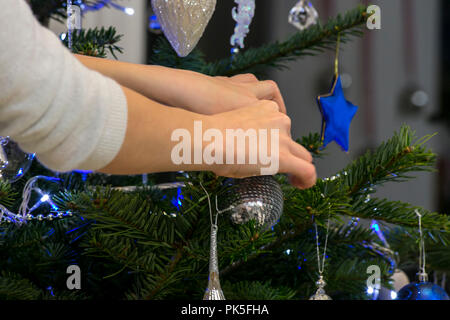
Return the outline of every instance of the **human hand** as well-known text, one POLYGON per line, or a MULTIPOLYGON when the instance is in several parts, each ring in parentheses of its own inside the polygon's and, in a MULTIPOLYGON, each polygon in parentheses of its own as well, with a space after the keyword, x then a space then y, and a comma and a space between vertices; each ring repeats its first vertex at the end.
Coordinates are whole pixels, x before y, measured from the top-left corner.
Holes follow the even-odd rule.
MULTIPOLYGON (((290 180, 293 185, 300 189, 306 189, 315 185, 317 177, 315 167, 312 163, 313 159, 310 153, 303 147, 291 139, 290 131, 291 127, 291 122, 290 118, 279 110, 279 106, 274 101, 261 100, 250 104, 250 106, 211 116, 207 125, 208 129, 217 129, 223 132, 240 129, 244 132, 250 132, 246 130, 253 130, 258 133, 265 128, 269 134, 267 140, 268 145, 267 149, 272 151, 272 143, 278 143, 278 153, 273 155, 270 151, 270 157, 273 161, 278 162, 278 173, 286 173, 290 175, 290 180), (278 141, 273 141, 270 137, 270 132, 274 129, 278 129, 279 134, 278 141)), ((234 153, 232 156, 235 160, 239 157, 239 153, 245 153, 245 164, 230 164, 214 165, 209 169, 218 175, 227 177, 238 178, 243 178, 257 175, 261 175, 261 169, 268 163, 262 164, 259 157, 257 164, 249 164, 250 143, 246 142, 245 149, 234 148, 234 153)), ((227 151, 227 145, 231 142, 225 139, 222 151, 224 159, 229 158, 230 154, 225 154, 227 151)), ((261 149, 261 136, 258 134, 258 145, 261 149)))
POLYGON ((264 81, 259 81, 253 74, 243 74, 232 77, 211 77, 199 73, 181 70, 177 70, 178 76, 173 78, 176 84, 171 85, 167 94, 168 104, 177 107, 201 114, 212 115, 237 109, 246 106, 259 100, 271 100, 276 102, 281 112, 286 113, 286 109, 284 101, 278 86, 275 82, 270 80, 264 81))
POLYGON ((281 173, 287 173, 292 176, 291 183, 302 190, 315 185, 316 173, 311 154, 304 148, 292 140, 290 134, 291 119, 279 110, 278 104, 272 101, 259 100, 250 104, 246 107, 214 115, 204 115, 177 108, 171 108, 148 99, 133 90, 123 87, 128 106, 128 123, 126 135, 122 146, 116 158, 107 166, 98 171, 110 174, 134 174, 183 171, 211 171, 221 176, 240 178, 281 173), (231 144, 234 148, 228 148, 231 144))
POLYGON ((78 55, 74 55, 87 67, 99 72, 119 82, 122 86, 133 90, 150 99, 168 106, 180 108, 200 114, 209 115, 225 112, 246 106, 259 100, 271 100, 277 103, 281 112, 286 113, 286 108, 278 86, 274 81, 259 81, 253 74, 244 74, 231 77, 212 77, 196 72, 152 65, 142 65, 78 55))

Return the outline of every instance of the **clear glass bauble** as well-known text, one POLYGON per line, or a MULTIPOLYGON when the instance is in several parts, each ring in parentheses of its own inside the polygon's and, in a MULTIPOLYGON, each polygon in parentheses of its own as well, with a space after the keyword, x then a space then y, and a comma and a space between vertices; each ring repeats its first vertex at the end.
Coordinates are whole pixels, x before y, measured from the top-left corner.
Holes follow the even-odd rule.
POLYGON ((7 182, 12 183, 20 179, 29 169, 35 156, 34 154, 28 154, 24 152, 19 148, 18 144, 11 140, 7 137, 0 137, 0 179, 7 182))
POLYGON ((310 1, 300 0, 291 10, 287 21, 301 31, 305 30, 311 26, 317 24, 319 16, 317 11, 311 3, 310 1))

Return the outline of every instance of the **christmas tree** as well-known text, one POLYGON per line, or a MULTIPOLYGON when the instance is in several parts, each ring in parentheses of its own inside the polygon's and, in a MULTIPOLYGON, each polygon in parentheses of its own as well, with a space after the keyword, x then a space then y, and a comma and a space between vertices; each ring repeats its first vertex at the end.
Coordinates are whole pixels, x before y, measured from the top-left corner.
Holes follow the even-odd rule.
MULTIPOLYGON (((103 299, 202 299, 208 282, 208 269, 210 261, 210 210, 215 211, 214 198, 218 199, 220 209, 231 197, 234 181, 206 172, 180 173, 169 189, 154 185, 159 175, 149 175, 147 182, 140 176, 113 176, 79 172, 55 174, 34 161, 29 171, 16 183, 0 180, 0 204, 10 212, 19 212, 26 181, 37 176, 54 177, 39 180, 39 190, 46 190, 41 194, 33 192, 30 202, 41 204, 22 222, 3 213, 0 228, 0 299, 24 300, 103 299), (67 287, 68 267, 76 265, 81 271, 82 291, 67 287)), ((261 228, 254 219, 242 225, 233 224, 227 211, 218 215, 218 264, 222 289, 226 298, 236 300, 274 300, 307 299, 316 292, 319 275, 317 263, 326 242, 327 248, 323 275, 327 283, 326 293, 334 299, 373 299, 367 292, 368 269, 372 266, 379 266, 381 286, 393 290, 391 278, 397 267, 409 272, 417 270, 419 234, 417 212, 422 216, 421 225, 426 235, 427 265, 428 271, 445 272, 450 270, 449 240, 450 220, 447 215, 431 212, 408 203, 374 198, 375 191, 387 183, 400 183, 411 179, 414 172, 434 171, 436 155, 425 146, 431 135, 417 138, 411 128, 403 126, 375 150, 370 150, 331 177, 319 180, 313 188, 302 191, 291 186, 283 174, 275 177, 283 192, 284 208, 280 220, 271 228, 261 228), (371 229, 358 224, 359 219, 373 221, 371 229), (379 223, 383 224, 383 233, 379 233, 379 223)), ((191 70, 214 76, 231 76, 243 73, 253 73, 262 79, 270 68, 285 68, 286 62, 336 49, 338 41, 343 45, 354 37, 363 37, 367 19, 366 7, 362 6, 321 24, 317 24, 294 34, 287 40, 245 50, 231 58, 209 63, 198 49, 185 58, 180 58, 163 35, 159 36, 151 55, 152 64, 191 70)), ((120 53, 120 36, 112 26, 108 29, 82 30, 74 33, 72 50, 76 53, 106 58, 106 52, 120 53)), ((45 25, 51 18, 63 21, 66 17, 66 1, 30 0, 30 4, 39 20, 45 25)), ((317 158, 326 157, 322 134, 314 133, 296 140, 317 158)), ((73 1, 80 4, 105 6, 114 1, 73 1)))

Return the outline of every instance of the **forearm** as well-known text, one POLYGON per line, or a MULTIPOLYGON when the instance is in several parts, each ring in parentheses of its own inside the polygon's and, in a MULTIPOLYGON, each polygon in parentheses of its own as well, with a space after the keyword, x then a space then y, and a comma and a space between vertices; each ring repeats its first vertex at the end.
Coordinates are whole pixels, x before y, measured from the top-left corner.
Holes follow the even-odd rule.
POLYGON ((188 129, 193 137, 194 121, 201 121, 204 123, 209 123, 209 117, 176 108, 171 108, 150 100, 135 92, 127 88, 123 88, 128 104, 128 124, 125 139, 120 151, 114 160, 106 167, 98 171, 110 174, 136 174, 179 171, 196 171, 213 170, 213 167, 202 165, 177 165, 172 161, 171 156, 172 148, 178 142, 172 142, 171 137, 174 130, 179 129, 188 129))
POLYGON ((180 90, 188 90, 189 81, 185 79, 189 77, 203 77, 203 75, 188 71, 152 65, 143 65, 98 58, 81 55, 75 55, 81 63, 87 67, 115 80, 123 86, 131 89, 146 97, 166 105, 181 107, 189 109, 185 104, 181 106, 179 102, 176 98, 180 95, 180 90))

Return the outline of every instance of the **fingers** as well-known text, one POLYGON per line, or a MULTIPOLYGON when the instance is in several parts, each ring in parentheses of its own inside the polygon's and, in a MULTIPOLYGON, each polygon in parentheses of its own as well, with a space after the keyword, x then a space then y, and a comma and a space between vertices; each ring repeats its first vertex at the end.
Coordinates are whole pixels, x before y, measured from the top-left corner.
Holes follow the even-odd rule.
MULTIPOLYGON (((260 99, 271 100, 275 101, 278 104, 280 112, 287 113, 285 104, 282 96, 278 86, 275 82, 271 80, 263 81, 259 81, 255 75, 251 74, 240 74, 229 78, 225 78, 232 82, 237 83, 249 85, 250 90, 255 94, 256 98, 260 99)), ((218 78, 223 78, 222 76, 218 78)))
POLYGON ((289 145, 289 150, 293 155, 306 161, 309 163, 311 163, 313 162, 313 158, 310 152, 305 148, 299 144, 292 140, 290 140, 289 145))
POLYGON ((229 79, 234 82, 239 83, 254 83, 259 81, 257 77, 255 75, 251 74, 240 74, 229 78, 229 79))
POLYGON ((271 100, 275 101, 278 104, 280 112, 287 113, 285 104, 278 86, 275 82, 271 80, 261 81, 251 84, 251 88, 258 99, 262 99, 271 100))
POLYGON ((290 181, 292 185, 298 188, 303 189, 307 189, 312 187, 316 184, 317 176, 315 166, 308 162, 302 159, 296 157, 290 154, 289 154, 281 158, 280 169, 280 173, 286 173, 290 174, 290 181))
POLYGON ((290 153, 289 155, 281 158, 280 168, 280 172, 288 173, 289 179, 291 184, 296 187, 300 189, 306 189, 310 188, 315 185, 317 178, 315 166, 312 164, 313 158, 311 154, 302 146, 294 141, 290 139, 286 142, 287 144, 287 148, 290 153))

